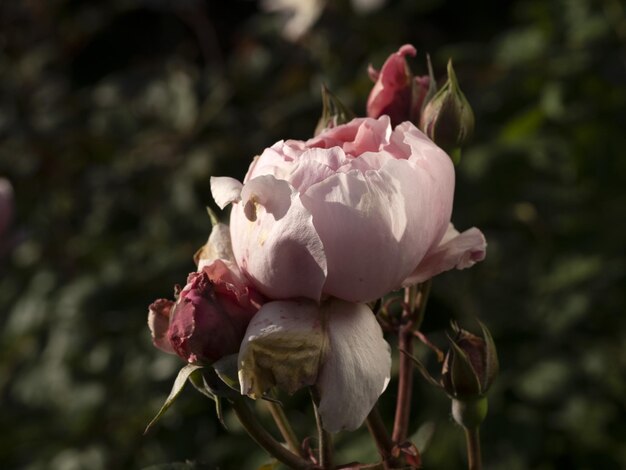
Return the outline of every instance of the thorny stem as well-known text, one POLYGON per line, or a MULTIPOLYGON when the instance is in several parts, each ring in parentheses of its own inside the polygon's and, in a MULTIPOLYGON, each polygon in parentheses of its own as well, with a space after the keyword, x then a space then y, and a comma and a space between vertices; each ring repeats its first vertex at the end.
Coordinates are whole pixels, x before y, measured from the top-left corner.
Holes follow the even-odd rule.
POLYGON ((378 451, 383 460, 382 464, 384 469, 394 468, 396 464, 394 457, 393 459, 392 450, 394 445, 385 427, 377 405, 376 404, 366 419, 367 427, 374 440, 376 443, 378 451))
POLYGON ((398 395, 396 406, 392 439, 395 443, 401 443, 407 439, 411 407, 411 400, 413 380, 413 364, 410 356, 413 354, 413 340, 414 330, 419 329, 423 320, 427 301, 430 290, 431 281, 429 280, 419 285, 405 288, 404 297, 404 310, 402 316, 404 321, 398 332, 399 340, 398 347, 399 351, 399 372, 398 395))
POLYGON ((290 468, 297 470, 311 470, 316 468, 314 464, 293 453, 286 448, 272 437, 261 425, 257 420, 243 399, 238 398, 231 401, 235 413, 244 428, 255 442, 278 460, 290 468))
POLYGON ((266 400, 265 403, 266 403, 281 434, 291 451, 299 455, 303 456, 300 444, 298 439, 286 416, 284 411, 281 405, 273 401, 266 400))
POLYGON ((479 429, 478 425, 477 427, 471 428, 464 428, 466 440, 466 444, 468 460, 468 470, 482 470, 481 455, 481 451, 479 429))
POLYGON ((318 407, 320 399, 318 390, 314 387, 309 388, 313 404, 315 417, 318 433, 319 459, 319 465, 322 469, 327 470, 332 468, 332 435, 324 429, 322 425, 321 415, 319 413, 318 407))

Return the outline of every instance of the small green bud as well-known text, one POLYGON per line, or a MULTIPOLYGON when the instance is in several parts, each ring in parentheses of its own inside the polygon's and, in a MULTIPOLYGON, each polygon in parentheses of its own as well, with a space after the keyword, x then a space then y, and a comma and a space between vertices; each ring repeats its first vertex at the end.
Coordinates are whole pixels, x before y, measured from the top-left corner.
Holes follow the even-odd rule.
POLYGON ((447 66, 448 79, 439 90, 425 106, 420 118, 419 128, 433 140, 436 144, 448 152, 458 149, 467 143, 473 134, 474 124, 474 115, 469 103, 460 88, 450 59, 447 66))
POLYGON ((482 338, 460 328, 453 323, 454 338, 449 337, 450 348, 445 357, 442 370, 441 384, 451 397, 460 401, 468 401, 477 399, 485 395, 495 379, 499 370, 496 349, 492 338, 486 327, 481 322, 482 338))
POLYGON ((323 107, 322 111, 322 115, 317 123, 314 135, 316 136, 325 130, 329 129, 348 122, 355 117, 354 113, 349 109, 323 84, 321 89, 322 99, 322 103, 323 107))

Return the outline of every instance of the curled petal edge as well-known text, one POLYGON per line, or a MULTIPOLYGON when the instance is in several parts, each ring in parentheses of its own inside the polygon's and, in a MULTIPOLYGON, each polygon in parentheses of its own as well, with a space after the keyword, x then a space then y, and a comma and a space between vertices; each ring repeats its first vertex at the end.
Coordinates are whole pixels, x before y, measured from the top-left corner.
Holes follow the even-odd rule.
POLYGON ((216 203, 220 209, 224 209, 230 203, 239 201, 243 185, 240 181, 230 177, 211 177, 210 182, 211 192, 216 203))
POLYGON ((460 270, 468 268, 485 258, 487 244, 483 233, 475 227, 473 227, 461 233, 456 230, 452 224, 449 224, 447 231, 442 240, 437 247, 423 259, 411 275, 403 282, 403 286, 408 286, 423 282, 441 273, 455 268, 460 270))

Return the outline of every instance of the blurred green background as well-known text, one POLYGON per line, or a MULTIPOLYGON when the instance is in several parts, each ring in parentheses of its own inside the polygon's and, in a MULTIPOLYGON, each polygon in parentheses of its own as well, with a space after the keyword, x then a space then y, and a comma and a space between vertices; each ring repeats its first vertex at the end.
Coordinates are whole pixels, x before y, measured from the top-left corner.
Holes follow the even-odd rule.
MULTIPOLYGON (((253 445, 226 409, 227 434, 218 423, 211 403, 189 387, 150 435, 141 433, 168 393, 181 361, 152 347, 146 323, 147 305, 166 295, 194 269, 192 256, 211 230, 204 206, 213 204, 208 186, 211 174, 242 177, 251 158, 280 138, 310 138, 320 112, 319 88, 323 81, 361 116, 371 84, 366 71, 370 61, 376 68, 404 42, 418 48, 413 72, 425 74, 425 53, 431 53, 437 76, 443 76, 447 59, 452 56, 462 86, 477 115, 476 136, 458 168, 454 221, 458 228, 481 227, 489 242, 487 260, 469 271, 446 273, 435 280, 424 331, 439 342, 450 318, 465 320, 476 314, 490 326, 499 350, 502 372, 490 395, 490 412, 481 435, 487 469, 626 469, 625 213, 626 201, 626 9, 620 0, 520 0, 509 2, 420 0, 293 2, 322 9, 297 39, 297 16, 285 34, 282 18, 253 1, 67 0, 0 1, 0 173, 15 186, 15 212, 11 229, 0 236, 0 469, 136 469, 189 460, 198 468, 253 469, 271 460, 253 445)), ((423 457, 425 469, 464 468, 463 434, 451 422, 448 400, 416 376, 412 429, 422 442, 434 431, 423 457)), ((343 460, 374 458, 374 447, 364 432, 337 437, 338 453, 343 460)), ((310 433, 311 411, 297 394, 290 412, 302 437, 310 433)), ((394 382, 380 400, 385 417, 391 418, 396 391, 394 382)))

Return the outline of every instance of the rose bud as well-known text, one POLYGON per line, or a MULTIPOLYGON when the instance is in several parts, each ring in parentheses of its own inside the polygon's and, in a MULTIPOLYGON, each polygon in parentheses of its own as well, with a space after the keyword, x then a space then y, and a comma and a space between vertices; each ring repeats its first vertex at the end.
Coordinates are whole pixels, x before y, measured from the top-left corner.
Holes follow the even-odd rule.
POLYGON ((469 103, 460 89, 451 61, 447 65, 448 79, 441 88, 425 106, 420 118, 419 127, 426 134, 439 146, 448 152, 461 147, 468 142, 473 132, 474 126, 474 115, 469 103))
POLYGON ((419 122, 420 115, 424 101, 430 89, 431 79, 428 75, 415 77, 410 70, 405 57, 417 55, 413 45, 405 44, 397 52, 390 55, 379 72, 370 65, 368 70, 370 77, 375 83, 370 93, 367 104, 367 116, 377 118, 382 115, 389 115, 393 127, 405 121, 419 122))
POLYGON ((321 89, 322 97, 322 115, 317 123, 314 135, 316 136, 325 130, 333 128, 339 125, 347 123, 354 118, 354 113, 349 109, 323 84, 321 89))
POLYGON ((497 376, 499 367, 495 345, 487 328, 481 322, 482 338, 460 328, 456 324, 452 325, 455 334, 454 338, 449 337, 451 347, 445 357, 442 370, 441 384, 453 401, 453 416, 458 423, 468 428, 479 426, 487 413, 487 403, 485 395, 497 376))
POLYGON ((228 269, 225 263, 219 260, 200 271, 189 275, 187 284, 180 292, 176 303, 163 299, 158 300, 151 305, 149 311, 149 324, 155 346, 166 352, 174 353, 191 363, 211 363, 226 355, 237 352, 248 324, 260 306, 258 294, 248 289, 237 275, 228 269))

